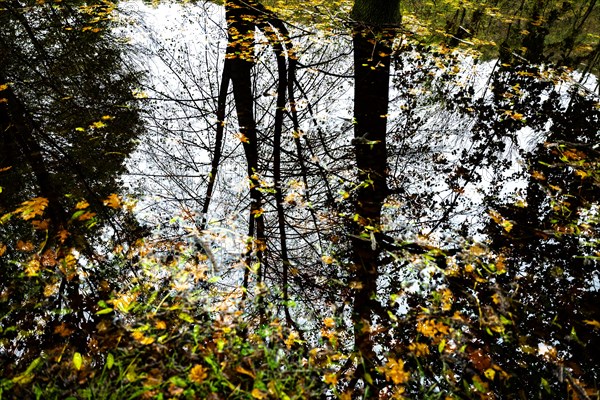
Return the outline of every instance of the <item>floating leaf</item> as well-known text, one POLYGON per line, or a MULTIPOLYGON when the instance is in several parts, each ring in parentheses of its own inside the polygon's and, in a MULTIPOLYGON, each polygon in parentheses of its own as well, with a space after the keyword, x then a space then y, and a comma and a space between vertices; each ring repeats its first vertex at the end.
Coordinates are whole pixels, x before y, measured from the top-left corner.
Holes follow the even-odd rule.
POLYGON ((112 368, 114 364, 114 357, 112 353, 110 353, 107 355, 106 364, 107 369, 112 369, 112 368))
POLYGON ((253 380, 254 378, 255 380, 256 376, 252 371, 246 369, 241 366, 238 365, 236 368, 236 372, 250 376, 253 380))
POLYGON ((97 312, 96 311, 96 315, 103 315, 111 313, 114 310, 111 308, 105 308, 101 310, 97 312))
POLYGON ((254 388, 251 393, 252 397, 260 400, 265 399, 267 398, 267 394, 256 388, 254 388))
POLYGON ((83 361, 83 357, 82 356, 79 352, 75 352, 73 356, 72 362, 74 367, 76 370, 80 370, 82 366, 83 361))
POLYGON ((179 313, 178 318, 189 323, 193 323, 195 322, 193 318, 193 317, 186 313, 182 312, 183 313, 179 313))
POLYGON ((585 324, 593 326, 596 329, 600 329, 600 322, 599 322, 596 320, 583 320, 583 321, 585 324))
POLYGON ((89 207, 89 203, 85 200, 81 200, 83 201, 78 202, 75 207, 76 209, 81 210, 86 208, 89 207))
POLYGON ((333 263, 334 262, 334 258, 329 255, 323 255, 321 258, 322 262, 328 265, 333 263))
POLYGON ((117 209, 121 207, 121 200, 117 194, 114 193, 110 195, 104 200, 104 204, 109 207, 115 209, 117 209))
POLYGON ((15 210, 15 212, 20 213, 22 219, 27 220, 33 219, 37 216, 41 216, 48 205, 48 199, 41 197, 37 197, 30 200, 23 202, 20 207, 15 210))

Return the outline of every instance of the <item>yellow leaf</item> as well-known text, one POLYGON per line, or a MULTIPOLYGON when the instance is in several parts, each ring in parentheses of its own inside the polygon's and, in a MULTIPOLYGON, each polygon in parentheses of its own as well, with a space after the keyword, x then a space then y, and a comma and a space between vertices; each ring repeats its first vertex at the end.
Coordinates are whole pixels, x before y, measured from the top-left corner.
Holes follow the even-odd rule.
POLYGON ((188 376, 189 380, 197 384, 201 384, 207 377, 208 376, 206 368, 200 365, 196 364, 190 371, 188 376))
POLYGON ((537 171, 533 171, 531 174, 532 178, 536 179, 537 180, 544 180, 546 179, 542 172, 537 171))
POLYGON ((48 205, 48 199, 41 197, 37 197, 30 200, 23 202, 20 207, 15 210, 15 212, 20 213, 22 219, 27 220, 33 219, 37 216, 41 216, 48 205))
POLYGON ((25 274, 29 277, 37 276, 38 275, 41 268, 41 264, 39 260, 34 258, 35 259, 30 260, 25 269, 25 274))
POLYGON ((263 392, 256 388, 254 388, 251 393, 252 397, 253 397, 260 400, 265 399, 267 398, 267 394, 264 392, 263 392))
POLYGON ((43 292, 45 297, 49 297, 53 295, 58 292, 59 286, 59 281, 56 282, 51 284, 46 284, 43 292))
POLYGON ((494 379, 496 372, 494 369, 490 368, 488 368, 488 369, 484 371, 484 375, 490 380, 494 380, 494 379))
POLYGON ((333 386, 337 385, 338 381, 338 379, 335 373, 329 373, 331 374, 326 374, 324 377, 324 382, 328 384, 333 386))
POLYGON ((110 195, 104 200, 104 204, 109 207, 115 209, 117 209, 121 207, 121 200, 117 194, 114 193, 110 195))
POLYGON ((142 332, 138 331, 132 332, 132 336, 135 340, 144 345, 150 344, 154 342, 154 338, 145 336, 142 332))
POLYGON ((166 328, 167 326, 165 321, 160 320, 155 322, 155 328, 161 330, 167 329, 166 328))
POLYGON ((600 329, 600 322, 599 322, 596 320, 583 320, 584 323, 592 326, 596 329, 600 329))
POLYGON ((236 368, 236 372, 250 376, 253 380, 254 378, 255 380, 256 376, 252 371, 246 369, 241 366, 237 366, 236 368))
POLYGON ((79 352, 75 352, 72 359, 73 365, 76 370, 80 370, 82 366, 83 361, 83 357, 82 356, 79 352))
POLYGON ((75 207, 77 209, 84 209, 88 207, 89 207, 89 203, 85 200, 81 200, 83 201, 78 202, 75 207))
POLYGON ((335 327, 335 321, 333 318, 329 317, 328 317, 323 320, 323 324, 328 328, 332 328, 335 327))
POLYGON ((1 84, 0 87, 0 91, 4 91, 4 90, 8 89, 8 85, 6 84, 1 84))
POLYGON ((387 380, 391 380, 396 385, 402 384, 408 381, 410 377, 410 373, 404 370, 404 361, 400 359, 396 360, 392 358, 389 358, 387 363, 385 366, 383 371, 385 375, 387 380))
POLYGON ((350 289, 357 290, 359 290, 363 288, 363 286, 362 282, 358 281, 351 281, 349 285, 350 289))
POLYGON ((334 262, 334 258, 328 255, 323 255, 321 258, 323 262, 324 263, 328 265, 333 263, 334 262))
POLYGON ((249 140, 243 133, 239 132, 234 135, 237 139, 244 143, 249 143, 249 140))

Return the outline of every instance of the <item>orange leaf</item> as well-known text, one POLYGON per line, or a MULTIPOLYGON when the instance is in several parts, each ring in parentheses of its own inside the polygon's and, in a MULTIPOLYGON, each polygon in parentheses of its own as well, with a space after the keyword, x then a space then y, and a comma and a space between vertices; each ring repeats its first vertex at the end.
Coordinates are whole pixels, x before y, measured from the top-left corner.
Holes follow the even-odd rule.
POLYGON ((109 207, 115 209, 117 209, 121 207, 121 200, 117 194, 113 193, 105 200, 104 199, 104 204, 109 207))
POLYGON ((256 376, 252 371, 246 369, 241 366, 237 366, 236 368, 236 372, 250 376, 253 380, 254 378, 255 380, 256 376))
POLYGON ((15 210, 16 212, 21 214, 21 218, 25 220, 29 220, 42 215, 45 209, 48 205, 48 199, 41 197, 37 197, 30 200, 23 202, 20 207, 15 210))

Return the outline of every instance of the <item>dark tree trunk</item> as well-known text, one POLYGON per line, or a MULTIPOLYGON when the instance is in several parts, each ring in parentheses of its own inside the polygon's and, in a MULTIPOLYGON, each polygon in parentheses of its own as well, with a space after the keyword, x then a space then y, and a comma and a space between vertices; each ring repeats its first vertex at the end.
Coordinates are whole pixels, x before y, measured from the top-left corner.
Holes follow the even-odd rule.
MULTIPOLYGON (((226 55, 227 71, 230 71, 230 78, 233 88, 234 100, 243 147, 247 162, 247 170, 250 186, 250 236, 255 237, 255 249, 260 266, 257 272, 257 282, 262 284, 265 266, 262 254, 266 243, 264 221, 261 210, 263 201, 262 193, 260 192, 258 140, 255 117, 253 112, 254 106, 252 87, 251 71, 254 64, 254 46, 253 48, 255 24, 249 21, 256 19, 254 13, 242 2, 238 0, 226 2, 226 15, 228 26, 229 41, 226 55)), ((258 297, 259 312, 263 318, 265 313, 261 295, 258 297)), ((248 277, 247 272, 243 283, 248 284, 248 277)))
POLYGON ((365 386, 365 397, 378 398, 377 369, 378 363, 370 330, 374 310, 378 309, 376 297, 381 248, 378 241, 381 231, 381 209, 388 192, 386 181, 387 165, 386 129, 388 108, 390 63, 392 31, 380 26, 399 22, 398 3, 385 1, 356 1, 352 16, 363 19, 370 26, 356 25, 353 34, 355 77, 354 110, 354 144, 359 185, 355 199, 355 211, 358 216, 354 225, 352 239, 353 257, 351 271, 352 279, 355 283, 352 315, 354 326, 355 350, 359 358, 356 378, 362 380, 365 386))

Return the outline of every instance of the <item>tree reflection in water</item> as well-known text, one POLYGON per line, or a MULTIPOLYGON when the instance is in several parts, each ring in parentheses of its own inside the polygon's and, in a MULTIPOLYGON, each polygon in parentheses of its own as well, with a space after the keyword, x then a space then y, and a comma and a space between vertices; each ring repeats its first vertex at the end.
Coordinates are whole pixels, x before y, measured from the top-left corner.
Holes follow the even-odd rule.
POLYGON ((3 102, 0 107, 3 134, 2 185, 3 232, 2 307, 2 364, 27 360, 5 370, 2 389, 30 395, 45 374, 26 368, 41 347, 58 350, 42 361, 67 377, 52 394, 80 393, 71 382, 122 384, 120 395, 271 398, 590 398, 597 395, 598 359, 591 349, 598 347, 598 132, 600 111, 592 82, 599 44, 583 39, 598 16, 594 1, 584 7, 540 1, 505 4, 437 9, 439 22, 417 5, 400 19, 399 3, 364 0, 324 13, 301 6, 276 9, 256 1, 231 0, 220 6, 205 3, 186 6, 160 5, 155 12, 164 19, 175 10, 192 22, 177 22, 182 35, 159 28, 138 56, 150 66, 149 77, 141 83, 123 66, 120 48, 107 32, 107 2, 88 15, 88 6, 56 8, 78 33, 58 28, 43 3, 24 9, 15 2, 5 2, 2 47, 11 56, 0 63, 3 102), (137 221, 119 207, 124 159, 130 155, 128 182, 138 187, 145 213, 138 206, 137 221), (130 90, 143 86, 144 137, 135 153, 133 139, 143 132, 130 90), (158 229, 142 244, 139 224, 158 229), (553 25, 563 29, 567 39, 559 47, 553 25), (58 367, 56 354, 67 354, 70 365, 58 367), (580 76, 567 69, 585 62, 580 76), (9 40, 12 35, 28 36, 28 42, 9 40), (446 32, 442 38, 426 34, 435 30, 446 32), (199 40, 185 36, 191 26, 199 40))

